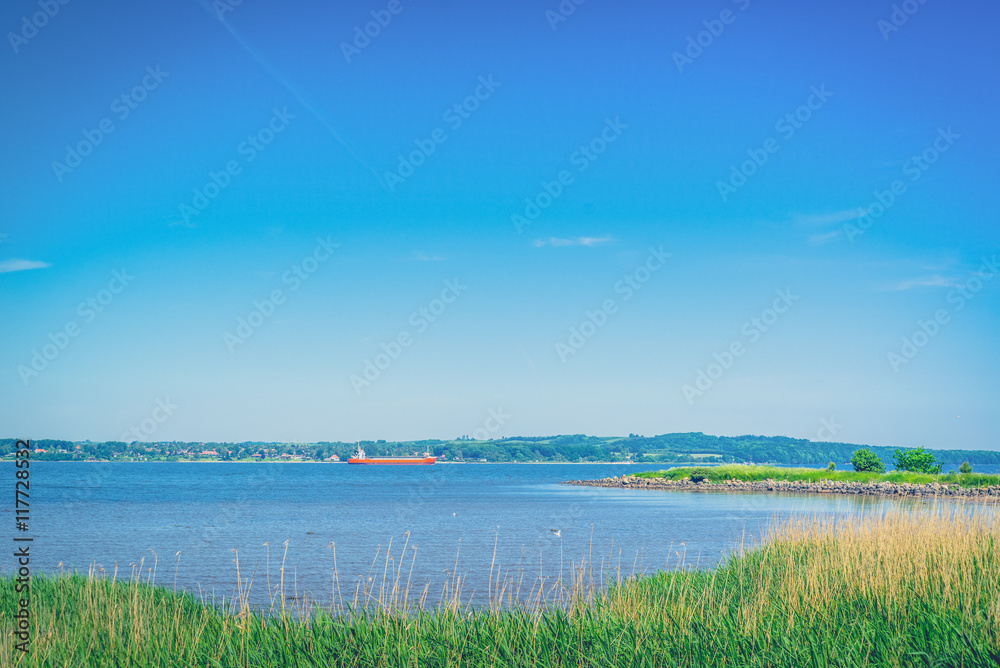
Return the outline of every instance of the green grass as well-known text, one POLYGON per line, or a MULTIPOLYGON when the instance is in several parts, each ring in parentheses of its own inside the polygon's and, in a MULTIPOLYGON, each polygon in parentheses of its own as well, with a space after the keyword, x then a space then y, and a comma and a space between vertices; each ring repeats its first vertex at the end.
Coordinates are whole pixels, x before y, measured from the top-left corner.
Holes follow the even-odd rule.
POLYGON ((850 482, 883 482, 925 484, 935 482, 942 484, 959 485, 964 488, 985 487, 1000 484, 1000 475, 974 473, 966 474, 940 474, 936 475, 905 472, 894 472, 883 474, 848 471, 828 471, 824 469, 796 468, 785 468, 772 466, 732 464, 708 467, 677 467, 662 471, 650 471, 631 474, 641 478, 663 478, 671 480, 680 480, 691 475, 695 471, 700 472, 710 482, 718 483, 733 479, 752 482, 769 479, 788 481, 802 481, 817 482, 823 480, 850 482))
POLYGON ((68 575, 35 578, 32 593, 33 640, 29 654, 14 653, 11 621, 15 603, 11 578, 0 578, 0 666, 32 667, 251 666, 604 667, 702 666, 801 667, 996 666, 1000 660, 1000 520, 995 512, 954 509, 888 513, 833 525, 820 520, 788 523, 771 531, 762 547, 738 554, 714 570, 668 572, 627 580, 612 588, 592 588, 582 570, 570 577, 561 606, 531 603, 473 611, 454 599, 429 610, 379 594, 378 603, 365 609, 354 603, 303 611, 297 617, 280 608, 260 612, 246 609, 244 588, 235 607, 206 605, 193 596, 152 586, 136 577, 122 582, 100 577, 68 575))

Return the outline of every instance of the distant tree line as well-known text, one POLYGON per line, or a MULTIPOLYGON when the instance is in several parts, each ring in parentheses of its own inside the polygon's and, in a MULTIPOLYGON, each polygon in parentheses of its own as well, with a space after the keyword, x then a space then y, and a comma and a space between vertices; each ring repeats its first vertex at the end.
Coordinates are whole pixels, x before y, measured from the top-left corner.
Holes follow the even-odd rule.
MULTIPOLYGON (((828 462, 847 463, 859 448, 858 444, 813 441, 782 436, 715 436, 692 432, 666 434, 648 437, 631 434, 627 437, 599 437, 580 434, 531 437, 518 436, 485 441, 465 439, 390 442, 379 440, 359 442, 369 456, 410 456, 428 452, 446 461, 528 462, 533 461, 578 462, 607 461, 662 462, 666 464, 697 462, 708 463, 745 462, 816 466, 825 466, 828 462)), ((324 461, 336 456, 342 461, 353 455, 357 444, 341 441, 309 443, 227 442, 73 442, 64 440, 32 439, 32 447, 47 451, 31 455, 36 460, 88 460, 173 461, 205 458, 237 461, 290 458, 324 461)), ((978 450, 927 450, 927 454, 943 465, 952 466, 966 461, 974 465, 1000 465, 1000 452, 978 450)), ((884 446, 861 446, 885 462, 892 461, 896 448, 884 446)), ((16 438, 0 439, 0 456, 10 456, 15 449, 16 438)))
MULTIPOLYGON (((642 439, 644 452, 660 451, 675 454, 706 453, 717 453, 727 462, 741 462, 791 464, 822 466, 829 462, 848 463, 860 444, 813 441, 782 436, 765 436, 747 435, 732 437, 706 435, 699 432, 680 434, 667 434, 642 439)), ((926 451, 945 465, 959 464, 964 461, 982 465, 1000 465, 1000 452, 988 450, 947 449, 926 451)), ((897 448, 888 446, 864 446, 872 451, 884 461, 892 461, 897 448)))

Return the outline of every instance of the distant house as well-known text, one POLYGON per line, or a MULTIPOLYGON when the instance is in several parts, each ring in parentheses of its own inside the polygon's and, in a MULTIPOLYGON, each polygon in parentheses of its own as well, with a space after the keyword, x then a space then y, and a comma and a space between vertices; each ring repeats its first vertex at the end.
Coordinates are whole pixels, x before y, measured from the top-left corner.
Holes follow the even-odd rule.
POLYGON ((46 453, 46 451, 45 449, 37 448, 33 451, 36 453, 46 453))
POLYGON ((218 456, 218 452, 215 450, 205 450, 200 453, 201 455, 212 456, 218 456))

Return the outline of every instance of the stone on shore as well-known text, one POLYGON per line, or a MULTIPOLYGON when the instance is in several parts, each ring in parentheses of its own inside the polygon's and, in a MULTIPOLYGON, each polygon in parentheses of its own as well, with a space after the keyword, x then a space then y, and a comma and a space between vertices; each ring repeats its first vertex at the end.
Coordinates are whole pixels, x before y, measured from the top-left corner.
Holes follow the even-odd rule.
POLYGON ((870 482, 866 483, 823 480, 816 482, 766 479, 762 481, 742 481, 734 478, 717 483, 712 483, 706 479, 695 483, 688 476, 678 481, 659 478, 640 478, 627 474, 621 476, 594 480, 576 480, 565 483, 581 486, 679 490, 706 492, 756 492, 842 494, 880 496, 933 497, 955 497, 986 501, 1000 501, 1000 485, 983 488, 962 488, 956 484, 945 485, 935 482, 924 484, 881 482, 870 482))

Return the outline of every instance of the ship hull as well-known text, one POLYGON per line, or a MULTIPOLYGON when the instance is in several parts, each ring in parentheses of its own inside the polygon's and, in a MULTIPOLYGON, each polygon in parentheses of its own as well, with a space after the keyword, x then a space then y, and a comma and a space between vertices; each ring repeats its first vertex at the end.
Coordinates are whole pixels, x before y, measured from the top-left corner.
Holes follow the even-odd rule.
POLYGON ((392 457, 376 458, 365 458, 361 459, 352 457, 348 459, 348 464, 371 465, 432 465, 436 463, 436 457, 413 458, 396 458, 392 457))

